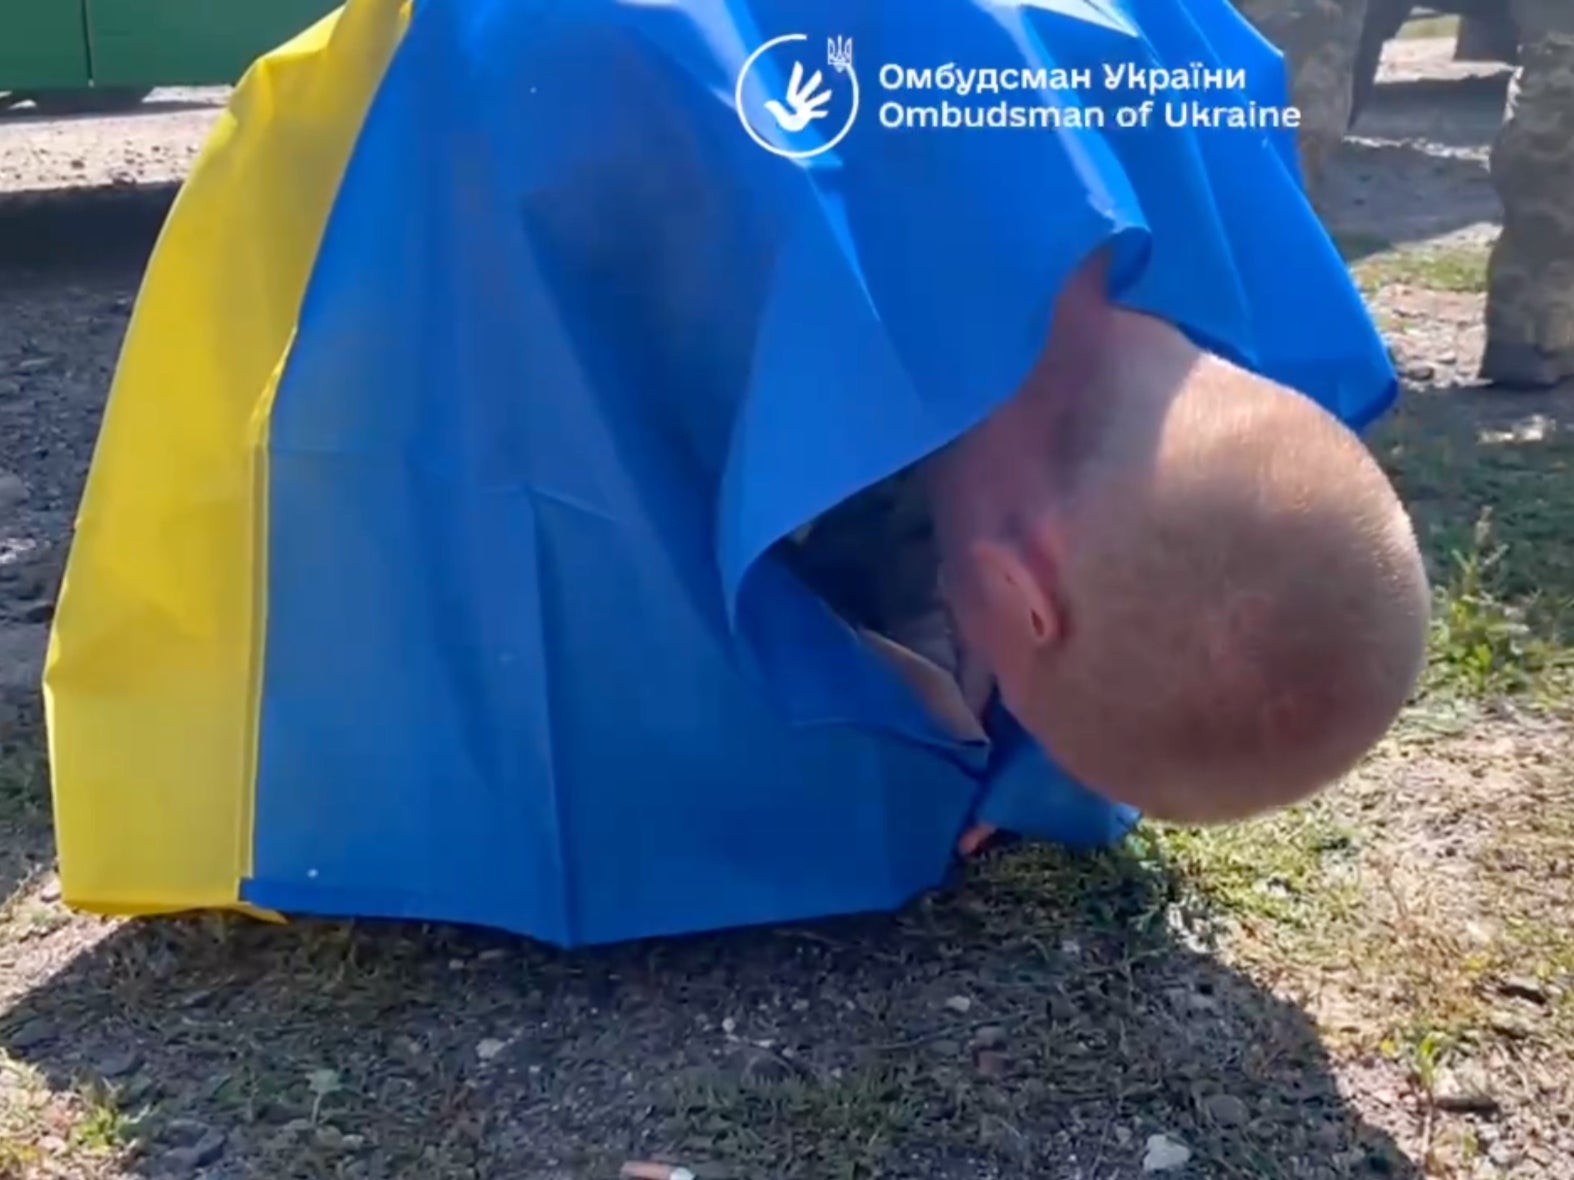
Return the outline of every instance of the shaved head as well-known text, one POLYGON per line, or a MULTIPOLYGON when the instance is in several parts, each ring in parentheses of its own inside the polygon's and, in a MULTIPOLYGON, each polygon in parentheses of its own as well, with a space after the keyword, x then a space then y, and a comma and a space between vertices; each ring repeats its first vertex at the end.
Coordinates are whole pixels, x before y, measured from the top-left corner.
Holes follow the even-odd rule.
POLYGON ((990 668, 1005 708, 1070 774, 1092 789, 1156 817, 1191 823, 1236 820, 1303 799, 1349 771, 1394 723, 1423 670, 1429 626, 1429 587, 1413 529, 1393 487, 1360 438, 1310 398, 1209 353, 1174 325, 1110 301, 1106 258, 1095 254, 1062 287, 1044 349, 1014 397, 925 465, 946 596, 960 633, 990 668))
POLYGON ((1157 817, 1204 823, 1235 819, 1299 800, 1343 775, 1381 738, 1408 699, 1424 664, 1429 605, 1426 575, 1408 518, 1390 483, 1360 439, 1309 398, 1200 352, 1176 382, 1118 379, 1069 405, 1060 434, 1076 441, 1061 463, 1061 502, 1053 524, 1023 538, 1051 584, 1062 620, 1057 640, 1042 647, 1014 693, 1013 711, 1074 776, 1157 817))

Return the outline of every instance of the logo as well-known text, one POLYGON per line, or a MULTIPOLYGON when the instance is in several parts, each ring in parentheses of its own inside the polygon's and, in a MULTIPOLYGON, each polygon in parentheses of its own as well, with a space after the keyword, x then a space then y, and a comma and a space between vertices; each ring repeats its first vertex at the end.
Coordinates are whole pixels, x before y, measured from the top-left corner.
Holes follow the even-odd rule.
POLYGON ((751 53, 740 69, 735 88, 735 106, 744 129, 759 146, 776 155, 796 159, 809 158, 831 150, 847 135, 857 117, 860 97, 857 75, 853 68, 851 37, 829 37, 824 68, 806 60, 800 51, 770 52, 791 43, 807 43, 808 35, 799 33, 775 37, 751 53), (753 89, 764 94, 763 101, 746 99, 747 82, 758 65, 760 84, 753 89), (833 116, 845 109, 845 116, 838 125, 833 116), (827 118, 836 130, 827 137, 827 118), (787 72, 785 85, 781 84, 780 73, 787 72))

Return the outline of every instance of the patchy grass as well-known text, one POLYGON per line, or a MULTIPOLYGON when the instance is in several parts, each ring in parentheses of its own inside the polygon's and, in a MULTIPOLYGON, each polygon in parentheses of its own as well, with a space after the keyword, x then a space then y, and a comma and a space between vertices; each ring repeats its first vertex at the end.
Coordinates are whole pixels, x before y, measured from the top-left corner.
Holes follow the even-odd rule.
POLYGON ((1574 666, 1574 541, 1566 525, 1574 511, 1574 439, 1565 401, 1516 408, 1510 403, 1485 404, 1461 396, 1414 398, 1375 434, 1375 443, 1415 515, 1438 591, 1428 689, 1435 694, 1487 696, 1528 693, 1543 703, 1567 703, 1574 666))
POLYGON ((1466 1175, 1485 1132, 1501 1137, 1508 1121, 1532 1144, 1557 1143, 1568 1127, 1552 1109, 1569 1110, 1574 1094, 1566 1064, 1574 1047, 1574 930, 1568 922, 1568 869, 1574 850, 1574 751, 1564 725, 1528 730, 1499 722, 1473 741, 1434 746, 1431 760, 1396 740, 1341 789, 1305 808, 1220 832, 1164 832, 1163 843, 1188 891, 1205 900, 1215 921, 1226 924, 1219 953, 1250 976, 1294 997, 1317 1018, 1320 1040, 1341 1062, 1383 1062, 1400 1077, 1417 1117, 1404 1144, 1429 1175, 1466 1175), (1484 1093, 1473 1096, 1459 1079, 1477 1077, 1484 1093))
MULTIPOLYGON (((1242 826, 1204 831, 1158 829, 1158 845, 1175 873, 1178 895, 1220 928, 1219 955, 1254 979, 1296 998, 1317 1018, 1321 1042, 1351 1069, 1381 1061, 1401 1076, 1415 1115, 1403 1143, 1427 1176, 1496 1175, 1515 1162, 1529 1175, 1555 1175, 1572 1139, 1566 1117, 1542 1112, 1574 1109, 1574 1086, 1565 1063, 1574 1059, 1574 892, 1574 537, 1574 395, 1522 399, 1462 392, 1409 395, 1371 441, 1413 510, 1437 592, 1429 667, 1418 697, 1388 742, 1346 784, 1313 803, 1242 826)), ((1354 243, 1369 290, 1394 282, 1458 291, 1477 281, 1479 257, 1383 252, 1379 243, 1354 243)))
POLYGON ((1403 25, 1397 35, 1401 39, 1455 38, 1458 33, 1460 17, 1452 15, 1433 15, 1410 20, 1403 25))
POLYGON ((1486 291, 1489 250, 1477 244, 1433 244, 1384 249, 1377 240, 1351 242, 1348 237, 1343 249, 1361 251, 1351 268, 1357 283, 1368 296, 1376 296, 1389 286, 1409 286, 1444 292, 1479 293, 1486 291))
MULTIPOLYGON (((47 767, 39 741, 31 740, 8 747, 0 744, 0 927, 11 921, 18 911, 28 908, 28 895, 17 888, 34 874, 49 857, 49 791, 47 767)), ((45 918, 36 915, 35 920, 42 922, 45 918)))
POLYGON ((91 1083, 72 1090, 56 1090, 42 1072, 0 1055, 0 1177, 58 1176, 85 1177, 105 1174, 135 1141, 135 1123, 117 1107, 113 1093, 91 1083))
POLYGON ((5 822, 18 828, 45 826, 48 821, 48 776, 47 765, 40 745, 34 740, 8 748, 0 747, 0 816, 4 816, 5 822))

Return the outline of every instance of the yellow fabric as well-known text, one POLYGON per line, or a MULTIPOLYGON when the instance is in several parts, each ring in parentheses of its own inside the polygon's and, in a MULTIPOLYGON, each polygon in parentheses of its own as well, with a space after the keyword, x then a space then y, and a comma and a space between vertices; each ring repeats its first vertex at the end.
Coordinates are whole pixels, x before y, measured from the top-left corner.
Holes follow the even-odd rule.
POLYGON ((105 913, 136 914, 199 908, 238 908, 239 883, 250 870, 265 581, 266 426, 274 384, 282 368, 322 231, 368 106, 408 22, 408 0, 349 0, 346 5, 254 64, 241 81, 174 204, 145 276, 114 380, 55 617, 44 680, 63 897, 74 906, 105 913))

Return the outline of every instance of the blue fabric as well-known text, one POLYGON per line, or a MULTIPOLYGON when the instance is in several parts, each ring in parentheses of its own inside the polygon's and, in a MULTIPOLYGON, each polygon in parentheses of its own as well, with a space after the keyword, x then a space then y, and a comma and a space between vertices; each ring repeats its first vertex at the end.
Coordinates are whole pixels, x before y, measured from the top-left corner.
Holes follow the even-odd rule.
MULTIPOLYGON (((371 110, 327 228, 271 419, 268 614, 253 875, 244 896, 284 910, 478 921, 567 945, 892 907, 944 878, 957 834, 977 815, 1030 835, 1093 846, 1119 839, 1136 817, 1073 784, 1008 724, 990 749, 943 735, 893 674, 766 553, 775 539, 955 437, 1011 394, 1043 344, 1054 296, 1080 258, 1112 245, 1117 298, 1175 321, 1196 339, 1305 391, 1358 427, 1388 406, 1395 377, 1365 308, 1302 193, 1288 135, 1236 130, 887 130, 878 118, 880 65, 1090 69, 1199 62, 1247 70, 1249 94, 1202 94, 1211 103, 1283 102, 1280 60, 1224 0, 927 0, 417 0, 413 23, 371 110), (863 96, 862 116, 832 152, 799 161, 765 152, 741 129, 732 88, 746 56, 770 37, 851 38, 863 96)), ((902 94, 903 102, 1117 104, 1148 94, 902 94)))

